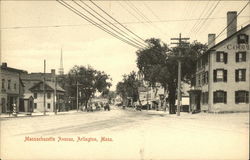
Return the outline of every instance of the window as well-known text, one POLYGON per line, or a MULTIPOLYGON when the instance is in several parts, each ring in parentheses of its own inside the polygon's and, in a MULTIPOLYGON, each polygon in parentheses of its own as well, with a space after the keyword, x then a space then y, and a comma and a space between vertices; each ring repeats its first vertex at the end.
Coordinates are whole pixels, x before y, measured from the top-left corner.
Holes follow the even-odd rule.
POLYGON ((11 80, 8 80, 8 89, 10 89, 11 80))
POLYGON ((219 51, 217 52, 216 53, 216 62, 222 62, 227 63, 227 54, 228 53, 219 51))
POLYGON ((204 72, 203 73, 202 78, 202 82, 203 84, 207 84, 208 82, 208 71, 204 72))
POLYGON ((47 103, 47 109, 50 109, 50 103, 47 103))
POLYGON ((5 79, 2 79, 2 89, 5 89, 5 79))
POLYGON ((242 90, 238 91, 235 91, 235 102, 236 104, 241 103, 249 103, 249 92, 247 91, 242 90))
POLYGON ((14 89, 16 90, 16 82, 14 85, 14 89))
POLYGON ((227 82, 227 70, 221 69, 217 69, 215 70, 214 71, 214 82, 219 82, 224 81, 222 82, 227 82))
POLYGON ((242 81, 246 81, 246 69, 238 69, 236 70, 235 71, 235 78, 236 82, 242 81))
POLYGON ((34 109, 37 109, 37 103, 34 103, 34 109))
POLYGON ((214 95, 213 99, 214 97, 213 101, 214 99, 214 103, 227 103, 227 92, 220 90, 218 91, 213 92, 213 97, 214 95))
POLYGON ((203 92, 202 95, 202 103, 204 104, 208 104, 208 92, 203 92))
POLYGON ((209 78, 208 71, 206 71, 205 74, 205 83, 208 83, 209 82, 209 78))
POLYGON ((51 97, 51 93, 47 93, 47 99, 50 99, 51 97))
POLYGON ((37 93, 34 93, 34 99, 38 98, 37 97, 37 93))
POLYGON ((237 41, 239 45, 240 44, 248 44, 249 40, 248 42, 249 36, 245 34, 239 34, 238 37, 237 41))
POLYGON ((202 85, 201 84, 200 74, 197 75, 198 81, 198 86, 202 85))
POLYGON ((237 52, 236 55, 236 62, 245 62, 246 60, 246 52, 237 52))

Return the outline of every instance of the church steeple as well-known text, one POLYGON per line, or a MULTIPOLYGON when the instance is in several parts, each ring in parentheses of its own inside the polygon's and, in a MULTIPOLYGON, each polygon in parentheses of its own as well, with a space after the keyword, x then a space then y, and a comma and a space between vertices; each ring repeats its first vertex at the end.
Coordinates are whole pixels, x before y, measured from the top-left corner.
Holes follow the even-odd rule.
POLYGON ((62 48, 61 49, 61 55, 60 62, 59 75, 64 75, 63 61, 63 57, 62 48))

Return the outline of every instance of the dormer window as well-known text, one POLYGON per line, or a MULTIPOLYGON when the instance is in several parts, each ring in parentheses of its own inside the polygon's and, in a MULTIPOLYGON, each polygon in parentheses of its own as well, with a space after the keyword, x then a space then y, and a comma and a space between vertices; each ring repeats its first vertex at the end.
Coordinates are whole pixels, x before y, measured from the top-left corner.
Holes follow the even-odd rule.
POLYGON ((249 36, 245 34, 239 34, 238 37, 238 42, 237 40, 238 44, 248 44, 249 40, 249 36))

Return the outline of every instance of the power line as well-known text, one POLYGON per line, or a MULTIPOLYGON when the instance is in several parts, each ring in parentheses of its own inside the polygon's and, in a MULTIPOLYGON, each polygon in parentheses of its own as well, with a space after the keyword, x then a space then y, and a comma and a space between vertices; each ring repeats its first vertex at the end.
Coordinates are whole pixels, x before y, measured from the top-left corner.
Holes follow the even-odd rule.
POLYGON ((57 0, 56 1, 58 2, 68 9, 76 14, 82 18, 86 20, 95 26, 99 28, 105 32, 122 41, 138 49, 142 48, 124 39, 110 31, 102 26, 98 24, 94 21, 89 18, 73 7, 67 3, 63 1, 57 0))
POLYGON ((196 22, 192 28, 188 35, 189 35, 193 32, 197 25, 199 25, 199 23, 201 19, 201 18, 205 11, 207 6, 208 6, 208 5, 210 1, 211 0, 207 1, 206 5, 204 6, 203 10, 198 19, 198 21, 196 21, 196 22))
POLYGON ((118 24, 128 31, 135 36, 144 42, 145 42, 145 40, 136 34, 121 23, 114 18, 104 10, 91 0, 89 1, 92 3, 104 13, 108 16, 118 24))
MULTIPOLYGON (((91 23, 87 23, 85 24, 75 24, 69 25, 71 24, 57 25, 52 25, 36 26, 20 26, 8 27, 4 27, 0 28, 1 30, 16 29, 32 29, 39 28, 37 29, 42 28, 52 28, 69 27, 80 27, 85 26, 92 25, 91 23)), ((154 23, 162 23, 175 22, 192 21, 197 21, 206 19, 204 18, 199 18, 201 19, 196 18, 194 19, 183 19, 163 20, 151 21, 154 23)), ((135 22, 120 22, 121 25, 122 24, 134 24, 147 23, 144 21, 145 22, 141 21, 143 22, 136 21, 138 22, 133 21, 135 22)), ((220 19, 224 19, 227 17, 216 17, 212 18, 207 18, 210 19, 218 19, 216 20, 220 19)), ((241 17, 237 17, 240 18, 249 18, 250 16, 239 16, 241 17)), ((96 24, 101 25, 103 25, 104 24, 98 23, 96 24)), ((119 24, 119 23, 111 23, 114 24, 119 24)))
POLYGON ((130 8, 131 8, 140 16, 145 20, 146 20, 147 23, 150 24, 149 26, 151 27, 152 26, 153 29, 157 28, 156 29, 156 31, 161 34, 159 31, 161 31, 164 35, 165 33, 161 30, 162 29, 152 23, 150 19, 139 10, 131 1, 125 1, 128 5, 130 8))
POLYGON ((213 8, 209 13, 207 17, 202 23, 198 29, 196 30, 195 34, 199 33, 200 30, 206 22, 211 15, 217 7, 220 2, 220 0, 219 0, 213 8))
POLYGON ((221 31, 209 45, 208 43, 208 46, 212 43, 219 37, 220 37, 223 32, 228 28, 229 25, 230 26, 236 18, 240 15, 250 2, 249 0, 247 3, 240 11, 236 16, 237 17, 235 17, 230 21, 232 22, 229 22, 227 26, 221 31))
MULTIPOLYGON (((145 47, 144 46, 134 41, 127 37, 123 34, 112 27, 96 16, 89 11, 81 5, 74 0, 73 1, 76 5, 77 3, 77 5, 88 13, 99 21, 106 25, 108 27, 115 32, 120 35, 126 38, 127 39, 129 40, 127 41, 131 41, 141 47, 145 47)), ((104 18, 105 20, 109 22, 108 20, 104 18)), ((85 4, 84 1, 83 4, 85 4)), ((101 17, 103 18, 102 15, 101 17)))

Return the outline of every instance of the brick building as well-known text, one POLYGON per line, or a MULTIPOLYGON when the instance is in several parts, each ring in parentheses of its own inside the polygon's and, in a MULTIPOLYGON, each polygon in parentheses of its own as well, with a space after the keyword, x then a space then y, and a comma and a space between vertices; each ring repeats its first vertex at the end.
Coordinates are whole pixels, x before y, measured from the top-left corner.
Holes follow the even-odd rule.
POLYGON ((218 112, 245 111, 249 111, 249 93, 250 87, 249 83, 250 73, 249 71, 250 67, 250 49, 249 42, 250 28, 250 24, 241 29, 237 31, 237 12, 228 12, 227 15, 227 38, 216 44, 215 43, 215 34, 208 34, 208 40, 209 48, 207 52, 202 55, 197 61, 197 66, 195 77, 195 82, 192 90, 189 91, 190 95, 190 106, 191 110, 218 112))

